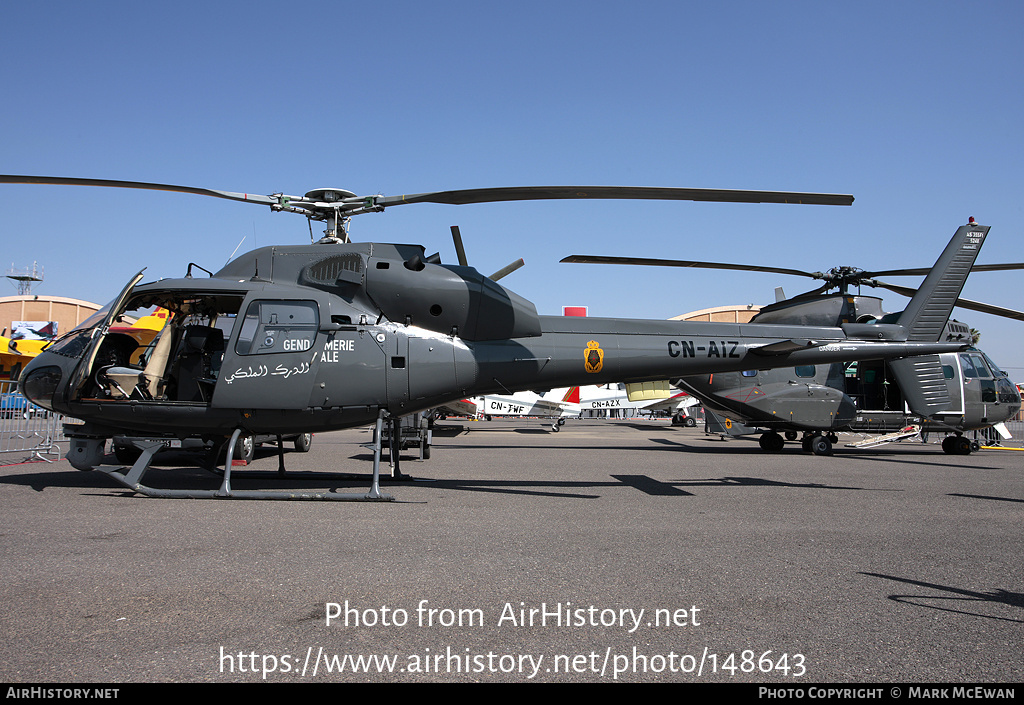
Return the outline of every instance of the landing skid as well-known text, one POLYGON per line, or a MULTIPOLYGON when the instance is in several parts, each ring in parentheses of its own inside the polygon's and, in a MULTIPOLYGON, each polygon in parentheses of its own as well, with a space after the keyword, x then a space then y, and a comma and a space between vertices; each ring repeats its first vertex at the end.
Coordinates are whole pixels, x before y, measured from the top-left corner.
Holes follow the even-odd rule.
MULTIPOLYGON (((381 412, 376 422, 374 441, 363 446, 373 450, 373 472, 371 486, 367 492, 358 493, 310 492, 263 490, 236 490, 231 488, 231 471, 234 451, 241 429, 234 431, 228 444, 227 455, 220 488, 213 490, 158 489, 142 484, 142 480, 151 463, 155 453, 165 447, 164 440, 136 438, 130 442, 142 452, 127 473, 112 469, 95 468, 131 490, 148 497, 195 499, 230 499, 320 500, 335 501, 395 501, 393 496, 380 493, 380 464, 382 448, 381 433, 385 412, 381 412)), ((283 450, 279 448, 279 475, 284 476, 283 450)), ((250 477, 254 473, 245 473, 250 477)))

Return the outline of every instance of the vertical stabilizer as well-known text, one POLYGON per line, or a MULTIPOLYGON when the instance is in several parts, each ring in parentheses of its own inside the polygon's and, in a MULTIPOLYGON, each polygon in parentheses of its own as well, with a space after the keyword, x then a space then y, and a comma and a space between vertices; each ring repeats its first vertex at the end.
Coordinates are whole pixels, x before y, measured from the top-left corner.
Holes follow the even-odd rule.
POLYGON ((958 298, 990 228, 975 224, 972 218, 970 223, 959 228, 936 262, 906 309, 897 322, 909 330, 908 342, 937 342, 958 298))

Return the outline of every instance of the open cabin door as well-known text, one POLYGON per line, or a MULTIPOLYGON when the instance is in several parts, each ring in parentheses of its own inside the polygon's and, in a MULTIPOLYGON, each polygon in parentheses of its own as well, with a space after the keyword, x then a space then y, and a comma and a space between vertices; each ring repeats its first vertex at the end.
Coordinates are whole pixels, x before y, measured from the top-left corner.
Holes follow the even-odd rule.
MULTIPOLYGON (((99 349, 110 327, 117 319, 134 288, 143 277, 144 269, 138 272, 129 282, 120 293, 107 307, 96 315, 105 311, 103 321, 91 329, 91 339, 65 390, 69 398, 76 400, 80 398, 93 371, 99 349)), ((84 328, 91 323, 88 319, 81 327, 84 328)), ((65 398, 65 404, 70 399, 65 398)))

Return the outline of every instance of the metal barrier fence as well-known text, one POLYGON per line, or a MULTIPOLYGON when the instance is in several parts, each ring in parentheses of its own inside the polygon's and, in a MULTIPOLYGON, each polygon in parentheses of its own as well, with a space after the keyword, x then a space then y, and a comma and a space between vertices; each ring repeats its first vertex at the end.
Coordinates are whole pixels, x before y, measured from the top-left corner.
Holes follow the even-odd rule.
POLYGON ((56 444, 67 439, 63 435, 64 416, 58 414, 54 414, 30 403, 17 390, 17 383, 4 379, 0 384, 0 464, 31 458, 52 461, 60 458, 65 451, 56 444), (22 458, 15 456, 20 453, 22 458))

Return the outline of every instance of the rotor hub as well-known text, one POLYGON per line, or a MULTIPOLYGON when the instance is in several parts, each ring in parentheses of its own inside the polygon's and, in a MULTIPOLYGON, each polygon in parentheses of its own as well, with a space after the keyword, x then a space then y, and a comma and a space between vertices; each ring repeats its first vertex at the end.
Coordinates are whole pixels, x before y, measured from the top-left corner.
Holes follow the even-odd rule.
POLYGON ((309 191, 305 194, 305 198, 314 201, 328 203, 328 204, 342 201, 345 199, 358 198, 355 193, 344 189, 332 188, 320 188, 309 191))

